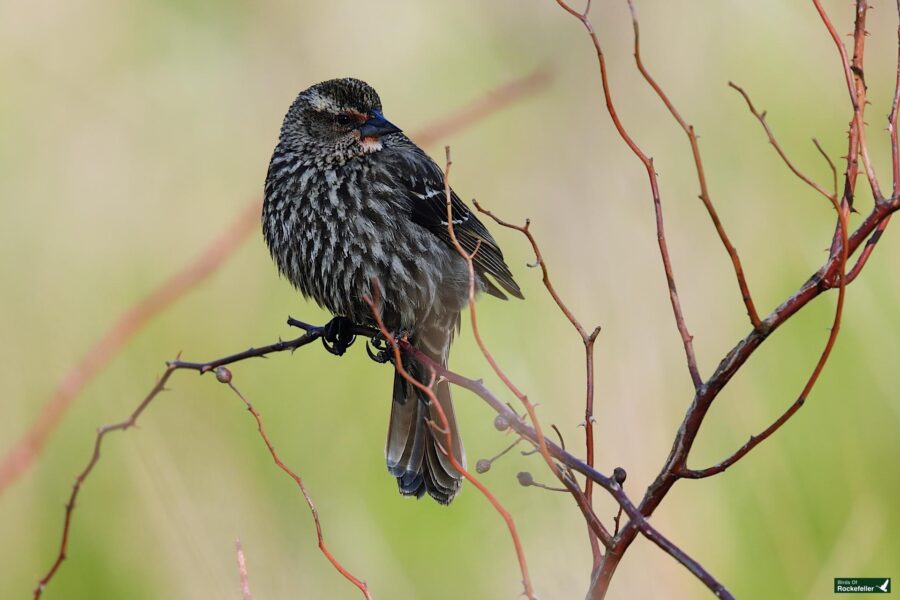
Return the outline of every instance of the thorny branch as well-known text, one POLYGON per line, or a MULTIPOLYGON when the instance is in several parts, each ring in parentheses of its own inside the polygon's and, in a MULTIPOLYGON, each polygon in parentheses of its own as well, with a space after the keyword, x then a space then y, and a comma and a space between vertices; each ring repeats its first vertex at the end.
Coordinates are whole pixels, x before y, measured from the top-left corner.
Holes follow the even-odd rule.
MULTIPOLYGON (((527 436, 536 446, 550 469, 574 496, 585 516, 589 527, 611 552, 609 533, 594 513, 589 497, 573 482, 571 473, 560 467, 551 454, 552 443, 545 438, 533 404, 528 398, 508 377, 498 365, 479 332, 475 304, 475 274, 473 258, 478 248, 469 255, 457 240, 454 232, 449 175, 451 165, 450 150, 447 146, 444 179, 448 228, 451 239, 457 251, 467 262, 469 278, 469 309, 473 335, 484 357, 512 394, 517 397, 525 408, 534 428, 530 432, 534 437, 527 436)), ((595 480, 608 490, 644 535, 680 562, 709 587, 718 597, 731 598, 730 593, 695 561, 650 526, 628 498, 616 480, 602 477, 602 481, 595 480)), ((588 334, 562 301, 549 280, 549 275, 538 245, 528 229, 528 225, 519 228, 492 217, 500 223, 522 232, 530 241, 538 262, 542 267, 544 284, 560 309, 582 336, 586 347, 589 373, 588 378, 592 383, 592 351, 593 343, 599 333, 599 328, 588 334)), ((572 458, 563 448, 555 448, 561 457, 572 458)), ((592 464, 584 464, 584 468, 596 474, 592 464)), ((592 388, 588 388, 588 401, 592 402, 592 388)), ((513 420, 520 425, 524 425, 516 414, 513 420)), ((436 373, 434 361, 429 361, 430 368, 436 373)), ((522 435, 523 433, 510 421, 510 425, 522 435)), ((592 536, 592 550, 596 547, 592 536)), ((447 380, 452 380, 447 372, 447 380)), ((588 455, 593 458, 593 452, 588 455)))
MULTIPOLYGON (((324 328, 311 326, 291 319, 289 323, 307 330, 304 335, 289 341, 283 341, 238 353, 204 363, 189 362, 177 360, 169 362, 163 374, 128 418, 122 422, 104 426, 98 429, 92 454, 86 466, 77 477, 65 509, 65 515, 59 552, 47 573, 41 578, 33 593, 34 600, 39 599, 67 556, 72 521, 77 497, 86 479, 99 461, 101 445, 106 435, 113 431, 125 431, 134 426, 141 415, 155 398, 166 389, 166 384, 177 370, 192 370, 202 374, 213 371, 220 382, 227 384, 244 403, 257 422, 259 433, 270 452, 275 463, 296 482, 308 505, 316 527, 319 548, 336 570, 358 588, 367 600, 372 598, 366 583, 353 576, 332 554, 325 543, 318 512, 301 478, 280 459, 264 430, 260 414, 232 384, 232 375, 224 366, 255 357, 261 357, 274 352, 293 351, 323 337, 324 328)), ((372 330, 359 328, 367 333, 372 330)))

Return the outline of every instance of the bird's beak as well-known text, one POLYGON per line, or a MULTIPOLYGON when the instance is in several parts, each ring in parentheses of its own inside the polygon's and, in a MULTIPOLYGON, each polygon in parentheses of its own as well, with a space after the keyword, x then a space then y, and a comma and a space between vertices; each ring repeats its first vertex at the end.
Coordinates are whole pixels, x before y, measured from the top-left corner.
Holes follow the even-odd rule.
POLYGON ((402 130, 384 118, 380 111, 372 111, 369 116, 370 118, 359 127, 360 136, 364 138, 367 137, 378 137, 389 134, 401 132, 402 130))

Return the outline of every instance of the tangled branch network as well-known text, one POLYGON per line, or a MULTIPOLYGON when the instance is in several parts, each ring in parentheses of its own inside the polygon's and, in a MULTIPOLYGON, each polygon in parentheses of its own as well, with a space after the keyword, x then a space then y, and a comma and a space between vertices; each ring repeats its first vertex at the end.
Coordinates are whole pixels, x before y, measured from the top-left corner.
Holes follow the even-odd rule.
MULTIPOLYGON (((619 115, 601 41, 592 23, 590 0, 582 11, 563 0, 555 2, 585 30, 596 57, 603 103, 621 140, 646 170, 649 202, 653 206, 659 253, 675 327, 673 334, 680 338, 693 395, 657 474, 640 496, 625 493, 626 471, 621 466, 606 472, 595 464, 594 415, 595 394, 594 349, 601 328, 585 327, 568 307, 551 281, 550 270, 528 221, 518 226, 475 203, 477 209, 504 227, 519 232, 531 247, 545 288, 576 333, 584 349, 585 384, 583 456, 549 439, 529 396, 508 376, 480 333, 475 303, 469 302, 472 332, 484 359, 506 388, 502 393, 488 389, 485 384, 439 365, 381 324, 378 295, 367 299, 378 328, 354 326, 348 334, 374 340, 373 355, 393 365, 402 376, 434 400, 433 387, 419 383, 404 370, 405 360, 415 360, 430 372, 432 385, 441 378, 474 393, 496 412, 496 429, 516 434, 514 444, 525 443, 539 456, 556 482, 551 486, 540 483, 529 473, 518 474, 522 485, 550 487, 567 493, 584 522, 593 561, 586 583, 587 598, 604 599, 621 560, 638 536, 643 536, 687 569, 718 598, 733 598, 732 593, 699 562, 650 524, 650 518, 678 481, 711 478, 741 461, 796 414, 808 399, 830 357, 839 334, 848 286, 861 274, 900 203, 900 151, 896 120, 900 103, 900 34, 896 84, 888 118, 892 174, 890 193, 884 193, 867 146, 865 112, 869 103, 865 81, 866 22, 870 6, 863 0, 856 1, 851 51, 848 51, 819 0, 812 0, 811 17, 819 19, 837 49, 837 63, 849 98, 848 150, 839 168, 814 139, 832 174, 832 185, 823 185, 798 169, 747 91, 735 83, 728 84, 740 95, 780 159, 795 176, 827 201, 835 216, 827 260, 805 281, 766 316, 756 307, 742 262, 714 205, 696 133, 649 70, 642 57, 639 22, 633 1, 628 0, 633 36, 633 53, 637 71, 687 137, 699 187, 699 197, 729 258, 750 331, 725 354, 711 374, 705 377, 693 347, 694 338, 686 321, 668 244, 662 207, 663 195, 652 158, 631 135, 619 115), (770 335, 818 297, 832 290, 837 294, 831 326, 817 362, 801 390, 776 419, 716 463, 700 468, 687 464, 706 416, 718 396, 770 335), (620 508, 613 519, 601 518, 595 509, 595 492, 608 494, 620 508), (860 174, 867 183, 872 197, 870 205, 856 194, 860 174), (518 402, 516 410, 500 396, 510 396, 518 402), (866 205, 866 215, 853 216, 866 205)), ((316 507, 301 478, 282 462, 264 430, 261 415, 236 388, 227 365, 248 359, 303 348, 320 339, 333 349, 328 327, 291 320, 291 325, 305 330, 301 336, 205 362, 173 361, 127 420, 99 429, 92 456, 76 480, 66 509, 60 551, 33 594, 38 599, 66 556, 77 494, 100 456, 101 444, 109 432, 129 429, 179 369, 213 374, 246 404, 275 463, 296 482, 313 515, 320 549, 336 570, 367 598, 373 597, 368 585, 342 565, 327 547, 316 507)), ((512 515, 478 477, 453 460, 452 442, 442 410, 429 425, 444 442, 442 449, 505 522, 515 551, 524 596, 536 598, 523 543, 512 515)), ((451 162, 448 148, 444 175, 449 236, 469 267, 469 296, 474 299, 474 259, 479 247, 468 253, 456 240, 449 189, 451 162)), ((39 425, 38 443, 32 444, 0 473, 0 491, 34 458, 52 426, 39 425)), ((436 129, 443 133, 461 124, 451 119, 436 129)), ((245 566, 241 567, 241 585, 249 596, 245 566)), ((480 461, 476 471, 484 473, 493 459, 480 461)), ((490 108, 504 103, 493 97, 490 108)), ((240 564, 244 565, 243 550, 238 548, 240 564)))

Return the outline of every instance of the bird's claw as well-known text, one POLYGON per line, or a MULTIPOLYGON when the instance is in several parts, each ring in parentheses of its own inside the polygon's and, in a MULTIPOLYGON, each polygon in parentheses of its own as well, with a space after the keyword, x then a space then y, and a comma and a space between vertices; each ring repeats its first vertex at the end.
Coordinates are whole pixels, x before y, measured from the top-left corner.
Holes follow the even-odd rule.
POLYGON ((374 361, 380 364, 383 364, 391 361, 393 357, 392 347, 380 332, 366 343, 366 351, 369 357, 374 361))
POLYGON ((354 343, 356 336, 352 331, 354 324, 350 319, 340 316, 336 316, 323 327, 322 340, 323 345, 328 352, 337 356, 342 356, 350 346, 354 343))

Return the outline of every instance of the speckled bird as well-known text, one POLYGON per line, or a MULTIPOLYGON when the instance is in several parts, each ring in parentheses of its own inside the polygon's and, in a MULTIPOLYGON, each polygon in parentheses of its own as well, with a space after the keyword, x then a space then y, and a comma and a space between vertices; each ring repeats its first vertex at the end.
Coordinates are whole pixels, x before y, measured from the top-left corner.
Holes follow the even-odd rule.
MULTIPOLYGON (((411 344, 436 361, 447 366, 449 349, 468 299, 468 271, 466 263, 453 246, 448 229, 443 170, 382 114, 382 105, 376 90, 361 80, 346 78, 321 82, 300 93, 287 111, 267 173, 262 220, 264 236, 278 269, 305 297, 311 298, 341 321, 373 326, 372 312, 362 297, 373 294, 373 280, 380 286, 382 314, 386 327, 409 336, 411 344)), ((426 395, 395 373, 386 455, 388 469, 397 480, 400 493, 421 498, 426 493, 442 504, 448 504, 460 490, 461 477, 425 419, 439 420, 426 395)), ((454 230, 461 245, 470 252, 479 246, 474 259, 477 290, 505 299, 507 294, 523 297, 492 235, 455 193, 451 193, 454 230)), ((464 453, 455 421, 448 382, 440 380, 434 389, 452 430, 452 453, 464 465, 464 453)), ((411 362, 406 367, 416 379, 427 384, 431 378, 425 368, 411 362)))

